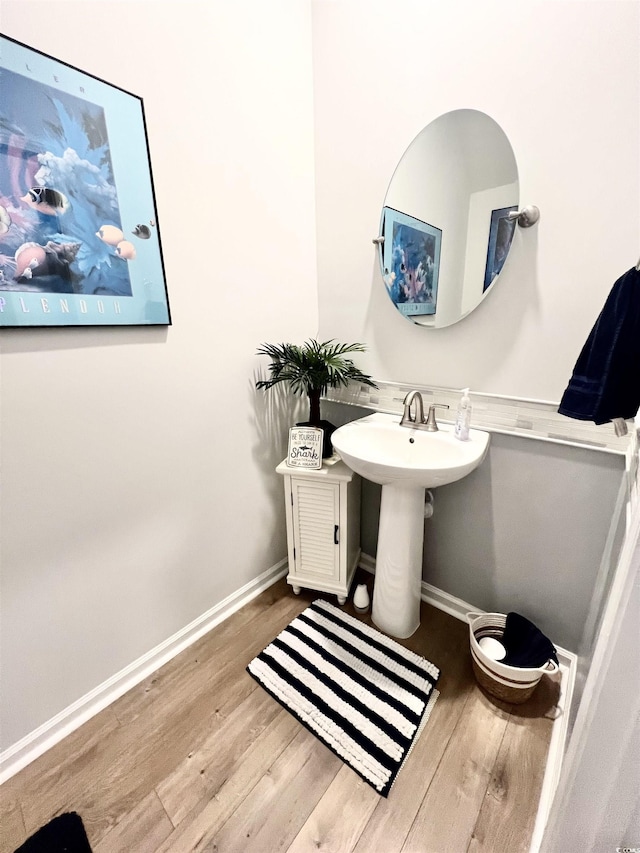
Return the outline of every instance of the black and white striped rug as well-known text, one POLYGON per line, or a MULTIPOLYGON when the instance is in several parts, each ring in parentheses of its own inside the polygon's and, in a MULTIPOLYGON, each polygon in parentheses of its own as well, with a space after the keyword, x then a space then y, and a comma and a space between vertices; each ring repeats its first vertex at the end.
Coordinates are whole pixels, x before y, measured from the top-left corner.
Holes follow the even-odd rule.
POLYGON ((259 684, 379 793, 386 797, 411 749, 427 721, 438 695, 435 687, 440 673, 436 666, 372 628, 351 617, 324 601, 317 600, 295 619, 248 665, 247 670, 259 684))

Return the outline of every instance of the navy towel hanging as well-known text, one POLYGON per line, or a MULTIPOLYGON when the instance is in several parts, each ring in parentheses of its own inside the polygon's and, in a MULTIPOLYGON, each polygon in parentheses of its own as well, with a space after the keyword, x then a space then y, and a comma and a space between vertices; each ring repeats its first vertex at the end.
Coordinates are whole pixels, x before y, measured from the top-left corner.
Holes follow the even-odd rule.
POLYGON ((574 367, 573 374, 563 395, 558 412, 574 419, 591 420, 599 425, 617 418, 628 419, 635 416, 640 406, 640 269, 632 267, 616 281, 574 367))

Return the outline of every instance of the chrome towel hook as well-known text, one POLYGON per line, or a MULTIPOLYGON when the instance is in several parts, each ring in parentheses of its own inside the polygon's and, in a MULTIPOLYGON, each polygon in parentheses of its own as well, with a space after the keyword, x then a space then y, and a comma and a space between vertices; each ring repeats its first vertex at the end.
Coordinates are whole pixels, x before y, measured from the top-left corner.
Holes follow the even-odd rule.
POLYGON ((528 205, 517 211, 513 211, 508 214, 508 218, 510 221, 517 220, 518 226, 525 228, 532 226, 540 219, 540 212, 538 207, 534 205, 528 205))

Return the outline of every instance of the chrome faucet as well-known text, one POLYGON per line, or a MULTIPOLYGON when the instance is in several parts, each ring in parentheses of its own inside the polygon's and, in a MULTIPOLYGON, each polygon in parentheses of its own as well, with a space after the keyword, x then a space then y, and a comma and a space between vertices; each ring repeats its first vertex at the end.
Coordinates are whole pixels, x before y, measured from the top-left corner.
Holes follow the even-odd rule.
POLYGON ((435 417, 435 408, 449 408, 448 404, 430 404, 426 421, 424 417, 424 405, 422 396, 420 392, 416 390, 411 390, 405 397, 403 403, 404 408, 402 417, 400 422, 400 426, 434 432, 439 430, 435 417), (411 413, 411 407, 415 400, 416 413, 414 418, 411 413))
POLYGON ((418 428, 424 424, 424 408, 423 399, 421 393, 416 390, 411 390, 405 397, 403 403, 404 408, 402 417, 400 422, 400 426, 405 426, 411 428, 418 428), (411 407, 415 400, 416 417, 414 418, 411 413, 411 407))

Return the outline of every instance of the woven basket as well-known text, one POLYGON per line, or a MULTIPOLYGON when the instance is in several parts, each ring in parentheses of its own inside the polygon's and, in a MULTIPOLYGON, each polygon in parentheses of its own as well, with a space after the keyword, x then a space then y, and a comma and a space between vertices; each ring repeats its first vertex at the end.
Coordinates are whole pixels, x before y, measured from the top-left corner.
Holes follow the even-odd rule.
POLYGON ((521 704, 530 698, 544 673, 552 674, 558 671, 559 667, 555 661, 551 659, 541 666, 536 668, 515 667, 507 665, 488 657, 479 645, 479 641, 486 636, 501 640, 506 624, 506 615, 495 613, 472 613, 467 614, 470 633, 470 647, 474 674, 481 687, 494 697, 511 704, 521 704))

